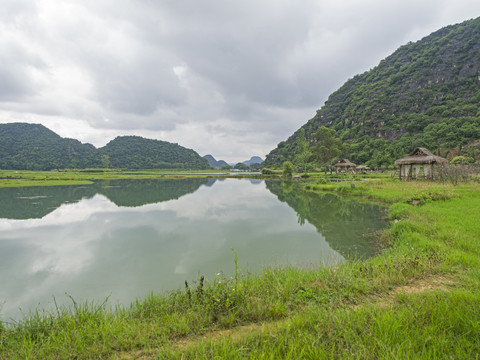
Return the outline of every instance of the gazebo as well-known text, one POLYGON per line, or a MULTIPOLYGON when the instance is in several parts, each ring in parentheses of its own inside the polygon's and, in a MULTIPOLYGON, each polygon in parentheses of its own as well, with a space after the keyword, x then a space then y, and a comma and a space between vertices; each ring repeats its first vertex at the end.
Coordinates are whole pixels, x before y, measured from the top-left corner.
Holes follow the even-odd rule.
POLYGON ((442 157, 434 155, 427 149, 422 147, 418 147, 409 155, 395 161, 395 165, 399 166, 400 170, 398 178, 408 180, 413 178, 417 179, 421 177, 433 179, 433 169, 435 165, 442 165, 448 163, 448 160, 442 157))
POLYGON ((351 169, 354 171, 355 171, 356 165, 349 160, 348 159, 344 159, 334 165, 334 168, 335 166, 337 174, 339 169, 344 170, 342 171, 351 169))

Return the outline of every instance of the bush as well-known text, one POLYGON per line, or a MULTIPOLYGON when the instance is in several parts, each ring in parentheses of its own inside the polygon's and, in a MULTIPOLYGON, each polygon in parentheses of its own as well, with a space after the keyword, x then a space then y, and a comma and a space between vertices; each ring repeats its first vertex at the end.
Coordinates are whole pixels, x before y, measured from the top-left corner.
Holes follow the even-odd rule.
POLYGON ((294 171, 294 167, 292 163, 289 161, 285 161, 283 164, 283 176, 286 177, 292 177, 294 171))
POLYGON ((475 163, 475 159, 471 157, 459 156, 455 156, 450 162, 450 164, 473 164, 475 163))
POLYGON ((271 169, 267 168, 263 168, 261 172, 262 172, 263 175, 275 175, 280 173, 281 172, 271 169))

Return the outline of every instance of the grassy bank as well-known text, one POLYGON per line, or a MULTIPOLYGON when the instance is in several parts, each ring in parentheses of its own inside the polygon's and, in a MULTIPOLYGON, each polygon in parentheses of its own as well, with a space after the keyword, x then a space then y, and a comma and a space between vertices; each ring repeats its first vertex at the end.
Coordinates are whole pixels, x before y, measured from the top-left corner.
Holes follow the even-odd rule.
MULTIPOLYGON (((122 170, 100 169, 87 169, 83 170, 66 170, 44 171, 26 171, 0 170, 0 187, 50 186, 67 185, 76 185, 89 184, 96 180, 134 179, 174 178, 185 177, 204 176, 205 171, 191 171, 181 170, 177 171, 173 170, 148 170, 142 171, 122 170)), ((220 176, 225 174, 224 172, 212 170, 207 172, 220 176)))
MULTIPOLYGON (((218 178, 223 177, 244 178, 282 178, 281 171, 274 175, 254 175, 250 172, 234 172, 219 170, 149 169, 143 170, 116 169, 66 169, 62 170, 42 171, 12 170, 0 170, 0 188, 5 187, 50 186, 67 185, 78 185, 89 184, 96 180, 137 179, 172 178, 199 177, 214 177, 218 178)), ((353 177, 353 180, 360 180, 372 178, 391 178, 391 173, 382 173, 360 174, 355 175, 349 174, 330 174, 326 175, 322 173, 317 172, 309 174, 309 181, 314 182, 320 179, 326 179, 329 181, 342 181, 353 177)))
POLYGON ((480 224, 480 188, 479 184, 443 185, 426 182, 402 182, 385 180, 350 184, 307 185, 311 191, 337 191, 351 195, 378 199, 390 205, 391 226, 381 240, 391 245, 380 255, 364 262, 350 262, 326 268, 298 269, 290 267, 266 269, 262 274, 252 275, 236 269, 234 278, 201 279, 185 288, 166 295, 152 295, 133 304, 128 308, 112 309, 106 304, 77 304, 72 298, 72 306, 58 309, 52 314, 39 312, 14 324, 3 323, 0 327, 0 359, 39 358, 66 359, 74 358, 161 359, 233 359, 250 358, 287 359, 356 358, 362 359, 383 358, 419 359, 446 358, 473 359, 480 355, 480 224))

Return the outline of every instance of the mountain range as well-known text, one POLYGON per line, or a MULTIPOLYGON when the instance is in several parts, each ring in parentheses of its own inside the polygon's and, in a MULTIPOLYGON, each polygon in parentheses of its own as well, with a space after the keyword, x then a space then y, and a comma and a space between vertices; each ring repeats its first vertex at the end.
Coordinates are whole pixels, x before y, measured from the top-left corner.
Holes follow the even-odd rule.
POLYGON ((206 155, 204 157, 208 162, 211 167, 218 168, 230 167, 230 166, 226 161, 222 160, 217 160, 210 154, 206 155))
POLYGON ((367 164, 373 167, 391 165, 398 158, 410 152, 416 147, 426 147, 437 155, 448 156, 462 154, 478 158, 479 153, 480 123, 480 17, 462 23, 445 27, 414 43, 408 43, 383 60, 374 68, 349 80, 329 97, 321 109, 299 129, 286 140, 281 142, 266 157, 265 166, 278 167, 286 160, 295 161, 295 156, 299 151, 297 140, 302 133, 310 144, 314 142, 313 135, 321 125, 333 129, 344 145, 340 158, 348 158, 358 164, 367 164))
POLYGON ((157 169, 169 168, 184 169, 206 169, 210 167, 207 160, 203 158, 193 150, 185 148, 180 145, 158 140, 148 139, 137 136, 121 136, 116 138, 103 147, 97 149, 92 144, 84 144, 77 140, 62 137, 40 124, 16 123, 0 124, 0 169, 33 170, 45 170, 71 168, 102 168, 157 169))
MULTIPOLYGON (((204 157, 209 163, 211 167, 218 168, 229 167, 233 167, 237 164, 230 163, 230 164, 223 160, 218 160, 218 161, 210 154, 204 156, 204 157)), ((241 163, 244 164, 248 166, 250 166, 258 164, 262 164, 264 160, 261 157, 257 156, 253 156, 248 160, 246 160, 241 163)))
POLYGON ((261 164, 264 160, 258 156, 252 156, 249 160, 243 161, 243 163, 249 166, 256 164, 261 164))

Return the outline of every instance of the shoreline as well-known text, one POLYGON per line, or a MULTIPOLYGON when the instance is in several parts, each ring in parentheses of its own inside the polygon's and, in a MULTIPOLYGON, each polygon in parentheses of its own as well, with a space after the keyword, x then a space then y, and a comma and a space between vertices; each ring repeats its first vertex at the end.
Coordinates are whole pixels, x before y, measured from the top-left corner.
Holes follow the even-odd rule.
POLYGON ((364 358, 379 357, 426 358, 445 357, 474 358, 480 351, 478 339, 480 291, 480 228, 476 216, 480 211, 480 186, 476 183, 454 185, 425 182, 400 182, 393 179, 375 182, 365 182, 352 188, 349 184, 305 184, 309 191, 331 191, 346 195, 378 200, 389 204, 390 226, 380 239, 389 245, 379 256, 363 261, 349 261, 344 264, 316 269, 268 268, 258 275, 244 274, 234 263, 235 276, 231 278, 206 279, 166 295, 152 295, 125 308, 112 310, 101 304, 77 304, 57 310, 56 314, 37 314, 20 321, 15 325, 0 324, 1 340, 0 357, 13 358, 39 357, 44 358, 92 357, 123 358, 202 358, 218 356, 230 358, 273 356, 279 358, 364 358))

